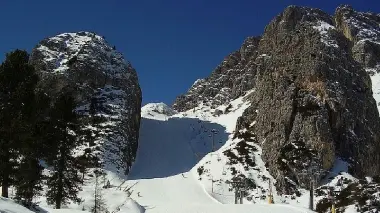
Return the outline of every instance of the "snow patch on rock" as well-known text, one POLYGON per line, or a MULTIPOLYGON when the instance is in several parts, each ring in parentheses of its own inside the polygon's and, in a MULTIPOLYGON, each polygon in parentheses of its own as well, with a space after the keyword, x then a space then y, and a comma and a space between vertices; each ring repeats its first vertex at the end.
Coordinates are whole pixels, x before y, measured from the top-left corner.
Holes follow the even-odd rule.
POLYGON ((164 120, 173 115, 177 112, 164 103, 160 102, 162 103, 149 103, 142 107, 141 110, 141 116, 147 118, 164 120))
POLYGON ((327 46, 331 46, 335 48, 339 48, 339 47, 336 41, 334 40, 329 39, 329 33, 328 35, 329 30, 335 30, 335 27, 323 21, 318 21, 318 24, 315 26, 312 27, 317 30, 318 30, 321 36, 321 42, 325 44, 327 46))

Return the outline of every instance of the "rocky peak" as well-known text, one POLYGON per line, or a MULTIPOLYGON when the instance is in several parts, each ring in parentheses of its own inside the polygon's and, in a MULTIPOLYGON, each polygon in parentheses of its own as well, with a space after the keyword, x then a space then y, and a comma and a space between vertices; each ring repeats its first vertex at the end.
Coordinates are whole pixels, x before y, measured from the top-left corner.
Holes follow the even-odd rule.
POLYGON ((286 30, 294 29, 297 25, 301 23, 322 21, 328 23, 328 24, 332 24, 332 22, 330 16, 322 11, 318 9, 298 6, 291 5, 286 8, 283 13, 279 14, 268 26, 269 27, 278 22, 281 22, 281 25, 275 25, 286 30))
POLYGON ((91 81, 92 87, 99 87, 108 84, 128 88, 137 86, 127 82, 137 82, 137 76, 135 71, 129 62, 124 60, 122 54, 116 51, 115 47, 111 47, 103 37, 90 32, 79 32, 77 33, 65 33, 42 40, 33 51, 31 57, 31 61, 41 73, 42 75, 57 74, 59 75, 74 76, 81 82, 85 84, 91 81), (88 76, 90 72, 95 76, 89 81, 88 76))
POLYGON ((96 136, 92 144, 85 144, 77 153, 94 155, 105 168, 127 173, 136 155, 140 119, 141 93, 136 72, 129 61, 125 61, 121 53, 117 52, 116 48, 107 43, 103 37, 91 32, 78 32, 76 33, 65 33, 44 39, 33 49, 30 60, 42 78, 40 87, 44 89, 53 99, 61 92, 66 89, 73 90, 77 105, 77 113, 81 115, 83 124, 91 134, 96 136), (99 123, 91 123, 92 116, 98 117, 99 123), (90 115, 90 107, 95 108, 95 115, 90 115))
POLYGON ((256 57, 257 53, 257 48, 261 37, 249 37, 244 42, 240 49, 230 54, 224 59, 220 65, 216 67, 209 77, 197 80, 188 91, 187 93, 178 97, 173 105, 174 109, 180 112, 191 109, 203 104, 215 108, 243 95, 249 90, 253 88, 253 82, 248 80, 254 76, 256 71, 254 62, 255 61, 251 59, 256 57))
POLYGON ((308 176, 314 173, 319 173, 319 179, 333 166, 336 156, 346 159, 356 159, 351 162, 351 170, 356 176, 375 175, 380 173, 378 163, 370 162, 366 156, 370 156, 378 162, 379 158, 380 143, 378 134, 380 126, 377 109, 372 94, 370 78, 363 68, 354 59, 350 49, 350 41, 336 29, 331 16, 317 9, 290 6, 267 26, 258 47, 259 55, 266 55, 268 59, 255 58, 258 66, 254 85, 256 89, 251 98, 252 105, 248 108, 238 122, 238 129, 245 131, 251 131, 262 145, 263 151, 263 158, 269 167, 270 172, 277 180, 277 187, 284 193, 291 193, 295 183, 307 188, 308 176), (254 122, 254 126, 249 125, 254 122))
POLYGON ((366 63, 360 61, 353 50, 357 38, 366 39, 374 27, 378 15, 355 12, 350 6, 342 6, 337 9, 337 14, 332 16, 318 9, 290 5, 267 25, 262 36, 249 38, 244 43, 240 50, 232 53, 206 78, 196 82, 185 95, 179 96, 173 107, 179 111, 185 111, 201 104, 217 106, 243 95, 244 91, 256 89, 248 98, 251 104, 237 122, 236 136, 244 140, 246 135, 253 135, 263 150, 262 157, 272 175, 276 180, 277 189, 282 193, 289 194, 296 192, 299 186, 308 188, 310 175, 318 174, 316 179, 321 179, 332 167, 337 157, 347 160, 350 164, 350 172, 357 177, 379 175, 380 147, 380 121, 375 101, 372 95, 371 81, 370 77, 364 68, 366 63), (357 24, 359 30, 350 30, 354 19, 367 24, 357 24))
POLYGON ((357 42, 361 40, 366 39, 373 41, 380 41, 380 15, 375 13, 367 12, 360 12, 356 11, 350 6, 346 5, 342 5, 336 9, 334 17, 337 28, 350 40, 354 42, 357 42))
POLYGON ((245 39, 239 51, 241 59, 247 61, 249 60, 257 54, 257 49, 260 41, 260 37, 249 37, 245 39))
POLYGON ((365 68, 369 68, 376 69, 375 72, 379 72, 380 70, 379 65, 380 67, 380 14, 378 14, 367 12, 360 12, 356 11, 351 7, 346 5, 338 7, 335 13, 334 19, 338 30, 343 33, 344 36, 352 42, 352 50, 355 60, 363 64, 365 68))
POLYGON ((345 5, 337 8, 334 18, 338 32, 339 31, 350 41, 351 51, 354 59, 362 65, 371 76, 374 95, 379 109, 380 109, 380 38, 380 14, 377 14, 369 12, 361 12, 355 11, 352 7, 345 5))

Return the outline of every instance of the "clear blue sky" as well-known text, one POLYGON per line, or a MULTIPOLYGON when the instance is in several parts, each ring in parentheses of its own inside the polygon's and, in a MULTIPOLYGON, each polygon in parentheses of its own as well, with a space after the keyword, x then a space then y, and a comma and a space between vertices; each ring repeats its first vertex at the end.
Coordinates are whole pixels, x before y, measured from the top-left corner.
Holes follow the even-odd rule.
POLYGON ((208 76, 227 54, 239 48, 246 36, 260 35, 268 22, 288 5, 297 5, 317 7, 331 14, 339 4, 345 3, 350 4, 357 10, 380 12, 380 0, 349 0, 345 1, 331 0, 261 0, 257 1, 249 0, 119 0, 1 0, 0 7, 0 25, 1 29, 0 38, 0 60, 2 61, 5 53, 16 48, 30 50, 43 38, 64 32, 84 31, 93 31, 106 37, 109 42, 117 47, 132 64, 136 68, 143 93, 143 103, 156 102, 164 102, 171 105, 176 96, 186 91, 196 79, 208 76))

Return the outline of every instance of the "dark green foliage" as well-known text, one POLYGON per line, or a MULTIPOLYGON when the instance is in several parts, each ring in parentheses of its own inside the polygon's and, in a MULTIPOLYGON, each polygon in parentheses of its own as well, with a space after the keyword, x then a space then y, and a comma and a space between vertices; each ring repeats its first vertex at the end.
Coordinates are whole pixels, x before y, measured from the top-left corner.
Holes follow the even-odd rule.
POLYGON ((204 168, 205 167, 201 166, 197 168, 197 171, 200 177, 204 172, 204 168))
POLYGON ((49 126, 46 130, 46 138, 44 139, 51 141, 51 146, 54 151, 48 160, 48 164, 52 166, 54 170, 49 178, 47 182, 48 188, 47 195, 47 200, 49 204, 54 204, 57 209, 61 208, 61 205, 67 203, 68 199, 78 203, 80 200, 77 196, 82 180, 80 174, 77 172, 81 169, 78 160, 72 156, 72 152, 79 144, 76 135, 79 130, 78 119, 76 113, 74 112, 75 106, 75 102, 71 93, 66 91, 59 96, 49 114, 49 126))
POLYGON ((30 140, 31 136, 34 111, 35 93, 35 87, 38 81, 38 77, 35 72, 33 67, 28 64, 29 56, 27 52, 19 50, 16 50, 6 55, 5 61, 1 64, 0 69, 0 139, 0 172, 1 170, 0 178, 2 189, 2 196, 8 197, 8 187, 15 183, 16 169, 17 164, 16 159, 21 155, 20 151, 26 141, 30 140))
POLYGON ((230 168, 231 172, 232 175, 236 175, 237 173, 237 171, 235 167, 232 167, 230 168))
POLYGON ((237 147, 232 148, 237 151, 239 156, 238 156, 230 149, 227 150, 223 152, 228 158, 229 160, 228 164, 231 165, 241 163, 247 171, 250 167, 254 167, 256 165, 254 156, 254 152, 258 150, 257 149, 256 147, 243 140, 239 142, 238 142, 236 146, 237 147))
POLYGON ((251 189, 256 189, 257 186, 253 179, 246 178, 246 183, 248 188, 251 189))
POLYGON ((249 195, 249 191, 257 188, 257 186, 254 180, 246 177, 245 175, 241 174, 236 174, 235 172, 233 179, 232 177, 231 181, 227 181, 226 183, 230 184, 230 191, 238 189, 243 189, 244 192, 243 195, 245 197, 249 195))
MULTIPOLYGON (((100 124, 106 121, 106 119, 102 117, 100 113, 103 108, 102 107, 101 99, 95 96, 91 98, 91 99, 88 111, 89 116, 86 115, 81 118, 86 120, 82 123, 86 123, 89 125, 85 128, 82 128, 80 133, 83 142, 88 144, 88 148, 85 149, 84 156, 80 156, 80 160, 83 168, 94 167, 101 167, 99 157, 93 154, 93 150, 100 150, 99 144, 96 144, 96 140, 100 137, 100 124)), ((81 172, 84 171, 82 168, 81 172)))
POLYGON ((231 165, 237 164, 240 160, 240 158, 235 154, 230 150, 232 149, 229 149, 223 152, 228 158, 229 159, 228 164, 231 165))
POLYGON ((290 179, 285 181, 286 185, 285 189, 286 193, 292 193, 298 190, 297 189, 296 184, 299 184, 298 180, 295 176, 294 169, 301 171, 307 170, 312 163, 316 156, 316 152, 310 149, 306 145, 304 141, 296 141, 287 144, 280 148, 279 152, 279 156, 277 158, 277 164, 279 167, 279 169, 290 179))
POLYGON ((331 201, 329 199, 325 198, 321 199, 316 205, 316 211, 320 213, 326 212, 332 205, 331 201))
POLYGON ((25 157, 20 163, 19 169, 19 173, 16 177, 15 185, 16 187, 16 195, 15 199, 21 202, 25 207, 31 208, 33 204, 33 198, 41 194, 42 188, 42 168, 39 164, 38 158, 34 158, 25 157))
POLYGON ((249 142, 252 142, 257 143, 257 141, 254 134, 253 135, 253 131, 249 130, 241 132, 235 132, 233 139, 239 138, 249 142))
MULTIPOLYGON (((364 212, 370 210, 376 209, 380 209, 380 206, 377 200, 376 196, 380 191, 380 187, 375 181, 369 182, 365 180, 361 180, 357 182, 347 181, 346 179, 347 185, 343 185, 343 189, 339 191, 333 191, 333 188, 322 187, 316 192, 322 196, 327 196, 326 191, 331 191, 335 201, 335 205, 337 209, 337 212, 344 212, 344 207, 355 204, 357 208, 364 212)), ((317 204, 317 212, 326 212, 331 206, 331 202, 326 198, 322 198, 317 204)))
POLYGON ((226 114, 229 113, 232 107, 232 106, 230 103, 225 109, 224 113, 226 114))
POLYGON ((238 143, 235 148, 241 157, 242 158, 244 158, 245 164, 246 165, 250 167, 254 167, 256 165, 253 152, 257 151, 257 148, 253 146, 242 140, 243 141, 238 142, 238 143))
POLYGON ((42 181, 43 177, 42 172, 43 167, 39 164, 39 160, 45 158, 44 153, 48 153, 50 151, 45 147, 47 147, 43 142, 42 138, 44 133, 41 127, 43 125, 45 118, 45 114, 49 106, 50 100, 44 93, 38 91, 36 93, 33 105, 31 108, 33 112, 33 116, 28 117, 31 119, 26 123, 29 125, 30 133, 29 137, 24 139, 22 142, 22 146, 19 151, 22 159, 19 166, 17 174, 15 176, 16 199, 23 203, 26 206, 30 208, 32 205, 33 198, 37 195, 39 195, 42 190, 42 181))

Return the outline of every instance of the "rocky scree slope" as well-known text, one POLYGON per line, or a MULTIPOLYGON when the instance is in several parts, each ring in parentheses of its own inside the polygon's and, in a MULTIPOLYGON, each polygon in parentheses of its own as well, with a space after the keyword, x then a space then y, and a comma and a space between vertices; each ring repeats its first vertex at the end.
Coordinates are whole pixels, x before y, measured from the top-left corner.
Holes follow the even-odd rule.
POLYGON ((77 113, 81 116, 81 120, 88 134, 92 139, 87 139, 90 143, 85 144, 77 151, 76 155, 84 155, 95 160, 94 166, 102 166, 107 169, 121 173, 127 173, 136 156, 140 121, 141 93, 136 72, 130 63, 124 60, 123 56, 107 43, 103 37, 90 32, 79 32, 77 33, 65 33, 42 40, 32 51, 30 62, 35 67, 42 79, 40 87, 44 89, 48 95, 54 99, 58 94, 66 90, 71 90, 74 94, 77 104, 77 113))
POLYGON ((366 49, 367 58, 374 58, 369 62, 357 59, 358 42, 363 41, 376 45, 377 39, 370 35, 378 34, 378 14, 354 12, 349 6, 339 6, 334 17, 318 9, 294 6, 289 6, 285 11, 273 19, 266 28, 262 37, 248 38, 241 49, 247 50, 249 57, 242 60, 241 51, 235 52, 226 58, 208 78, 196 81, 187 94, 178 97, 173 106, 177 111, 185 111, 202 104, 210 105, 215 108, 251 89, 256 89, 248 98, 251 105, 238 120, 235 136, 244 141, 254 141, 263 148, 262 157, 271 174, 276 180, 276 189, 282 194, 299 193, 299 187, 308 188, 310 179, 313 175, 319 182, 332 167, 337 158, 341 158, 350 163, 350 173, 357 177, 380 175, 380 140, 379 136, 380 124, 379 115, 373 95, 371 79, 367 68, 376 68, 376 47, 372 50, 366 49))

